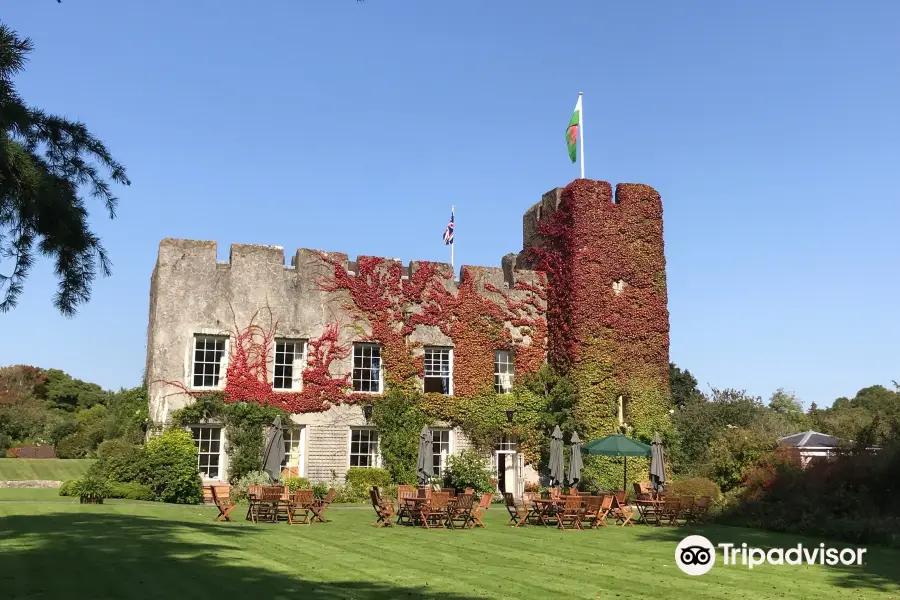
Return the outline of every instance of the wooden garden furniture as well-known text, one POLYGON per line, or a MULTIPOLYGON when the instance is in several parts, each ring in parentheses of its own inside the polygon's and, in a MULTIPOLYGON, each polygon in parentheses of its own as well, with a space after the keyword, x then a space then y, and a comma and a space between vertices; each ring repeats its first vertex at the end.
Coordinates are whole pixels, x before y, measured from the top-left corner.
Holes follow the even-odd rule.
POLYGON ((612 513, 617 523, 623 526, 627 525, 634 526, 632 521, 635 511, 633 508, 627 505, 626 495, 626 491, 618 491, 615 495, 613 503, 613 508, 612 513))
POLYGON ((313 489, 301 489, 294 492, 287 504, 286 511, 289 524, 311 524, 310 515, 315 500, 313 489))
POLYGON ((582 524, 587 524, 589 529, 601 526, 599 522, 600 518, 601 508, 604 497, 596 496, 588 496, 583 498, 583 513, 581 518, 582 524))
POLYGON ((450 498, 451 496, 451 498, 456 496, 456 489, 454 488, 442 488, 441 491, 443 493, 447 493, 450 498))
POLYGON ((680 517, 682 512, 681 505, 681 499, 676 496, 667 496, 660 506, 659 524, 663 524, 664 520, 670 525, 675 525, 680 517))
POLYGON ((370 496, 372 504, 377 516, 377 521, 371 524, 373 526, 393 527, 392 518, 395 512, 394 506, 392 502, 383 498, 376 487, 370 488, 370 496))
POLYGON ((709 515, 709 510, 712 504, 712 498, 708 496, 704 496, 699 498, 698 498, 694 506, 694 521, 702 523, 707 522, 709 515))
POLYGON ((248 487, 248 497, 249 505, 246 517, 247 520, 257 521, 257 512, 262 493, 263 485, 252 485, 248 487))
POLYGON ((324 523, 329 521, 325 517, 325 513, 334 499, 336 492, 334 488, 330 488, 324 499, 314 499, 312 504, 310 505, 311 517, 311 522, 319 522, 324 523))
POLYGON ((415 504, 406 501, 407 498, 414 498, 418 497, 418 491, 414 486, 406 485, 399 485, 397 492, 398 507, 397 520, 397 524, 412 524, 413 512, 415 508, 415 504))
POLYGON ((583 530, 581 522, 583 511, 583 502, 581 497, 576 494, 564 497, 557 513, 557 524, 559 529, 569 528, 583 530))
POLYGON ((231 511, 237 506, 231 499, 229 486, 211 486, 210 489, 213 501, 218 509, 219 513, 213 521, 225 521, 232 522, 230 515, 231 511))
POLYGON ((517 504, 512 493, 503 493, 505 505, 510 516, 507 526, 511 526, 518 527, 522 525, 527 525, 527 519, 531 511, 525 506, 524 502, 520 504, 517 504))
POLYGON ((477 506, 472 510, 472 523, 474 527, 478 527, 487 528, 482 519, 484 514, 490 507, 493 496, 491 493, 483 493, 477 506))
POLYGON ((463 494, 456 497, 456 501, 448 507, 448 516, 447 523, 451 529, 459 525, 464 529, 471 527, 473 519, 474 498, 472 494, 463 494))
POLYGON ((449 518, 449 494, 446 492, 433 492, 428 502, 423 505, 421 509, 422 513, 422 520, 424 528, 431 528, 432 524, 439 525, 443 528, 446 528, 446 524, 449 518))
POLYGON ((257 498, 255 507, 251 514, 252 519, 255 524, 260 520, 276 522, 280 512, 282 492, 281 486, 262 486, 257 498))

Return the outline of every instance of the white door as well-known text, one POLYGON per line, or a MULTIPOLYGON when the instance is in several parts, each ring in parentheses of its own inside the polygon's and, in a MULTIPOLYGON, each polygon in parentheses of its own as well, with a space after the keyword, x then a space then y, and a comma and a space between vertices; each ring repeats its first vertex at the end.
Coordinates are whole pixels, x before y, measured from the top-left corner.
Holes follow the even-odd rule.
POLYGON ((524 454, 518 452, 515 456, 516 471, 515 482, 516 488, 514 494, 517 497, 521 497, 524 493, 524 454))

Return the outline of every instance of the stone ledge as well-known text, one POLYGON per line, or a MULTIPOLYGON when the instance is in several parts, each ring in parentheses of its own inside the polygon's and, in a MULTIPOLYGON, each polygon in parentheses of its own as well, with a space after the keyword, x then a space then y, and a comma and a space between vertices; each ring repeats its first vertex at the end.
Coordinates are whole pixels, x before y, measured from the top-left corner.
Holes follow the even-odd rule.
POLYGON ((0 481, 0 488, 58 488, 62 485, 63 481, 45 480, 21 480, 19 481, 0 481))

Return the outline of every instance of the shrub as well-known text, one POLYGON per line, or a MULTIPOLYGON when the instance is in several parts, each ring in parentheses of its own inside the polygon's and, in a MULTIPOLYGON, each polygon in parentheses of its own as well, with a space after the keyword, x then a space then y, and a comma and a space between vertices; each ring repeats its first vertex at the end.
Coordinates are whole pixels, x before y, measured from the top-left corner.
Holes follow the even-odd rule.
POLYGON ((350 467, 345 477, 346 483, 356 488, 363 489, 368 495, 368 490, 374 486, 387 486, 391 481, 391 477, 390 472, 386 469, 378 468, 350 467))
POLYGON ((708 451, 709 464, 705 470, 707 475, 719 485, 723 492, 740 486, 743 481, 744 471, 766 453, 771 451, 774 445, 774 438, 766 432, 749 428, 727 428, 720 432, 711 440, 708 451))
POLYGON ((138 482, 146 479, 147 460, 144 448, 130 443, 124 439, 119 438, 105 441, 99 445, 97 450, 98 460, 90 469, 112 482, 119 482, 123 483, 138 482))
POLYGON ((782 448, 765 455, 745 473, 744 487, 727 495, 730 500, 719 519, 728 524, 754 527, 795 534, 842 539, 857 544, 879 544, 900 546, 900 506, 895 499, 900 487, 896 481, 900 471, 900 449, 884 448, 879 453, 854 452, 836 456, 826 461, 809 463, 804 469, 790 449, 782 448))
POLYGON ((231 493, 232 498, 236 501, 244 501, 248 499, 248 490, 251 485, 271 485, 271 479, 269 474, 264 471, 250 471, 243 476, 232 486, 231 493))
POLYGON ((190 433, 182 429, 174 428, 165 431, 160 436, 149 441, 146 447, 146 470, 141 482, 149 486, 153 491, 158 501, 182 504, 199 504, 202 500, 202 484, 197 467, 197 451, 190 433))
POLYGON ((714 501, 718 501, 721 497, 721 491, 718 485, 712 480, 701 477, 689 477, 677 479, 666 485, 667 494, 693 496, 697 497, 708 496, 714 501))
POLYGON ((69 497, 76 496, 75 489, 76 491, 79 480, 74 479, 63 482, 59 489, 59 495, 62 496, 69 497))
POLYGON ((297 490, 304 489, 310 489, 310 483, 308 479, 304 477, 286 477, 283 482, 289 492, 292 493, 297 490))
MULTIPOLYGON (((314 492, 314 498, 321 499, 325 498, 330 487, 332 487, 322 482, 318 482, 311 485, 314 492)), ((334 486, 336 491, 334 502, 344 502, 344 500, 339 500, 339 496, 343 497, 342 494, 346 486, 336 485, 338 486, 334 486)))
POLYGON ((134 482, 128 483, 109 483, 108 498, 119 498, 123 499, 151 501, 155 499, 154 491, 149 486, 134 482))
POLYGON ((474 488, 477 493, 493 492, 496 488, 491 482, 491 472, 485 457, 473 450, 466 450, 457 455, 451 455, 448 459, 448 464, 444 474, 444 486, 461 490, 468 488, 474 488))
POLYGON ((76 481, 72 486, 72 491, 74 496, 92 498, 97 499, 110 497, 110 488, 107 482, 103 479, 89 474, 83 478, 76 481))

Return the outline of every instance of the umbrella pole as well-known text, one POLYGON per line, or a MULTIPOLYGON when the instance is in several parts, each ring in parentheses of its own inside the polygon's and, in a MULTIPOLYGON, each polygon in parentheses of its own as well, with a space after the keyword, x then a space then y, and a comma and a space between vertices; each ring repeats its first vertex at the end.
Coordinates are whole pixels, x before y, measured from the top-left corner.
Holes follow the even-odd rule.
POLYGON ((627 495, 627 455, 622 458, 624 459, 623 468, 623 489, 626 493, 627 495))

